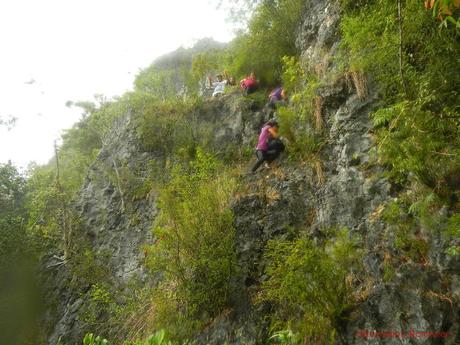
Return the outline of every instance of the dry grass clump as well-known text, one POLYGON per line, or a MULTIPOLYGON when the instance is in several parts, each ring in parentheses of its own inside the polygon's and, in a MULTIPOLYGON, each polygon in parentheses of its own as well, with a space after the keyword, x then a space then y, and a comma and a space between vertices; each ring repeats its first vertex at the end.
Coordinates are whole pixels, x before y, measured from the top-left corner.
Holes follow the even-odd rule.
POLYGON ((352 84, 357 93, 358 97, 361 99, 367 98, 368 94, 368 85, 366 77, 362 71, 359 71, 353 70, 346 73, 345 76, 347 84, 350 88, 351 84, 352 84))

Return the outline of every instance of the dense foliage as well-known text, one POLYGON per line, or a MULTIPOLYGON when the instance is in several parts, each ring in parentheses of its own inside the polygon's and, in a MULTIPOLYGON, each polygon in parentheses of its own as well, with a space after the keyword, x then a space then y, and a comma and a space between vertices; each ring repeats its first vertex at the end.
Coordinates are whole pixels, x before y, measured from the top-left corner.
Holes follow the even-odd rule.
POLYGON ((229 305, 229 301, 237 274, 233 221, 232 213, 229 208, 229 203, 236 187, 234 179, 222 172, 223 166, 210 155, 198 150, 196 158, 186 167, 178 165, 172 167, 170 180, 160 189, 159 200, 162 213, 154 229, 156 243, 148 249, 148 265, 152 271, 164 276, 156 292, 156 304, 158 325, 173 330, 176 336, 182 336, 189 320, 205 321, 209 318, 218 314, 229 305))
POLYGON ((346 319, 349 313, 356 302, 353 284, 353 276, 350 268, 359 267, 358 262, 361 254, 356 249, 355 241, 350 239, 349 233, 344 229, 328 241, 321 245, 303 237, 293 241, 277 240, 270 241, 265 255, 269 263, 267 270, 269 279, 263 282, 261 300, 275 303, 276 311, 273 317, 273 327, 278 330, 288 328, 299 334, 304 343, 335 344, 337 332, 340 326, 346 319))
POLYGON ((21 344, 36 338, 37 314, 39 306, 39 292, 36 285, 34 261, 36 250, 27 233, 28 212, 25 205, 26 195, 26 178, 11 164, 0 164, 0 344, 21 344))
POLYGON ((460 137, 460 75, 456 72, 460 63, 460 40, 455 28, 450 26, 439 28, 439 21, 418 1, 413 0, 401 2, 398 16, 398 4, 391 1, 379 0, 375 1, 361 1, 359 7, 350 2, 344 1, 345 15, 342 22, 343 47, 350 69, 364 71, 374 79, 381 94, 381 105, 373 116, 375 126, 376 148, 380 162, 388 167, 390 179, 402 187, 406 187, 407 191, 401 200, 404 204, 403 208, 416 220, 412 231, 417 231, 417 227, 421 224, 433 229, 443 230, 445 221, 438 219, 437 213, 443 207, 447 208, 449 217, 455 218, 459 211, 460 137))
POLYGON ((26 180, 11 163, 0 165, 0 262, 5 263, 9 260, 15 260, 20 253, 22 252, 26 238, 25 229, 25 224, 27 221, 27 215, 24 204, 26 180))
POLYGON ((324 126, 322 117, 321 106, 321 98, 316 94, 320 85, 318 78, 312 70, 312 66, 303 65, 294 57, 283 57, 283 73, 282 75, 283 85, 289 95, 290 101, 288 105, 280 108, 278 112, 280 123, 281 133, 289 142, 289 153, 291 158, 296 159, 305 159, 314 162, 318 161, 317 155, 323 141, 322 132, 324 126))
POLYGON ((229 50, 228 65, 228 69, 234 74, 239 76, 254 71, 263 83, 269 85, 273 85, 280 81, 282 70, 282 58, 285 56, 291 56, 298 55, 298 50, 295 44, 295 36, 299 25, 305 2, 300 0, 291 0, 277 1, 268 0, 261 1, 254 11, 253 15, 249 21, 247 30, 242 32, 233 42, 229 50))

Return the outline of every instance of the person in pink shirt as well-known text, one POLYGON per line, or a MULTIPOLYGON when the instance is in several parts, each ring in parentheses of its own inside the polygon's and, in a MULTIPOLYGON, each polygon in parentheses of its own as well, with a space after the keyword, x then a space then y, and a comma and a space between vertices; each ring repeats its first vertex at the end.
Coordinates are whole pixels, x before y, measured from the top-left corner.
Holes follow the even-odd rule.
POLYGON ((278 124, 276 120, 272 119, 266 123, 263 127, 261 131, 256 149, 256 154, 257 160, 250 171, 255 172, 259 168, 261 164, 265 162, 270 163, 277 158, 282 151, 284 151, 284 145, 281 140, 277 139, 278 137, 278 124))

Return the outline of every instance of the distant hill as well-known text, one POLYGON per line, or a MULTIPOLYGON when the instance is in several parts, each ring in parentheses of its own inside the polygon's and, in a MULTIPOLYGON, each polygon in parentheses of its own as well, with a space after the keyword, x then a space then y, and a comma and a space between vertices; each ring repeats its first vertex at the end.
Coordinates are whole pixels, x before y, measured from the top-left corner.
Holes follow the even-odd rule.
POLYGON ((211 50, 221 50, 226 48, 229 44, 216 41, 212 38, 203 38, 196 42, 192 47, 188 48, 181 47, 172 52, 166 54, 161 56, 155 60, 151 66, 155 67, 162 70, 167 70, 176 68, 185 64, 191 64, 193 56, 197 54, 205 52, 211 50))
POLYGON ((204 52, 221 51, 226 48, 228 44, 215 41, 211 38, 203 38, 195 43, 191 48, 187 48, 181 47, 156 59, 149 67, 140 71, 135 80, 135 88, 158 96, 161 98, 166 98, 179 95, 185 95, 198 88, 201 88, 201 84, 191 72, 192 62, 195 56, 204 52))

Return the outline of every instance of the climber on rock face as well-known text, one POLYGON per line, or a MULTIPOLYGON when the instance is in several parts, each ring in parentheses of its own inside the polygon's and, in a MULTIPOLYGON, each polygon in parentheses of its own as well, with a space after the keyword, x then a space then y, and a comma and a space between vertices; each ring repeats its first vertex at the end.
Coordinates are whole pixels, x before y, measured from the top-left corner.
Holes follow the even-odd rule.
POLYGON ((254 72, 251 72, 250 76, 247 77, 240 81, 240 86, 243 90, 246 95, 250 94, 256 91, 258 85, 256 77, 254 72))
POLYGON ((262 163, 266 162, 267 164, 270 163, 278 157, 280 153, 284 151, 284 145, 282 141, 278 138, 278 124, 276 120, 272 119, 266 123, 263 127, 261 131, 256 149, 256 154, 257 160, 250 171, 255 172, 259 168, 262 163))
POLYGON ((279 86, 272 91, 269 96, 269 101, 267 105, 269 107, 273 109, 275 109, 277 105, 283 105, 287 101, 287 97, 285 91, 283 87, 279 86))

